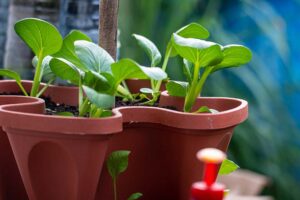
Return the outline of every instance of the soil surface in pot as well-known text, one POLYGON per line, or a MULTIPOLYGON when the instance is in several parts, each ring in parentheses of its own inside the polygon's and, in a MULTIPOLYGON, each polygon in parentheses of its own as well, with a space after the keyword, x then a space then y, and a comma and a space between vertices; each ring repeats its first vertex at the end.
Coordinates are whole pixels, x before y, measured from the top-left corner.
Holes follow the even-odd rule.
MULTIPOLYGON (((78 116, 79 114, 79 112, 78 107, 64 104, 58 104, 51 100, 51 97, 47 97, 43 96, 41 98, 45 101, 46 109, 46 114, 49 115, 57 115, 58 113, 65 112, 69 112, 73 114, 74 116, 78 116)), ((144 104, 147 101, 137 101, 133 102, 129 101, 123 101, 122 98, 118 97, 116 97, 116 101, 115 106, 116 108, 120 107, 131 106, 148 106, 144 104)), ((23 93, 0 93, 0 95, 23 95, 23 93)), ((164 108, 172 110, 177 110, 176 107, 172 106, 166 106, 162 108, 164 108)), ((158 107, 158 102, 156 102, 152 107, 158 107)))

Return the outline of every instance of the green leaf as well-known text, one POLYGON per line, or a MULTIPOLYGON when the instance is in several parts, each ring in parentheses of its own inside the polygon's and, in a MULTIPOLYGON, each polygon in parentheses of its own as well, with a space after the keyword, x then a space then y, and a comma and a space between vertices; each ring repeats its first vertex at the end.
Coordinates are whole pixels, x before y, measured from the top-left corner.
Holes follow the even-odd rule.
POLYGON ((133 78, 141 79, 145 79, 162 80, 167 78, 167 74, 160 68, 156 67, 145 67, 141 66, 137 63, 134 61, 130 59, 123 59, 111 65, 112 73, 116 81, 116 84, 119 85, 123 80, 128 79, 135 79, 133 78))
POLYGON ((75 47, 74 45, 75 41, 82 40, 88 41, 91 42, 92 40, 85 34, 77 30, 73 30, 64 38, 62 47, 61 47, 60 51, 53 55, 54 57, 58 57, 63 58, 67 60, 83 71, 87 71, 87 69, 81 62, 75 52, 75 47))
POLYGON ((240 45, 226 45, 228 46, 224 46, 222 50, 223 55, 223 59, 222 62, 217 65, 213 67, 212 73, 221 69, 233 67, 237 67, 241 65, 243 65, 251 61, 252 57, 252 55, 251 51, 247 47, 240 45))
POLYGON ((110 110, 103 110, 100 117, 108 117, 113 116, 113 112, 110 110))
POLYGON ((192 113, 209 113, 214 114, 219 113, 219 111, 214 109, 210 109, 210 108, 206 106, 202 106, 196 111, 192 113))
POLYGON ((197 23, 191 23, 183 27, 177 31, 175 32, 180 36, 186 38, 206 39, 208 38, 210 34, 209 34, 208 30, 199 24, 197 23))
POLYGON ((28 96, 27 92, 25 90, 22 85, 21 80, 21 78, 19 74, 13 71, 5 69, 0 69, 0 76, 7 77, 15 80, 18 85, 26 97, 27 96, 28 96))
POLYGON ((49 64, 51 69, 54 74, 64 80, 70 81, 72 83, 78 85, 79 82, 81 77, 80 76, 80 72, 73 64, 66 60, 62 58, 53 58, 50 62, 49 64))
POLYGON ((18 83, 21 83, 21 78, 19 74, 13 71, 5 69, 0 69, 0 76, 7 77, 13 79, 18 83))
MULTIPOLYGON (((209 36, 210 35, 207 29, 206 29, 202 26, 199 24, 195 23, 191 23, 183 27, 177 31, 176 30, 176 34, 182 37, 187 38, 203 39, 207 39, 209 36)), ((175 49, 173 48, 171 53, 170 56, 173 57, 178 55, 175 49)), ((169 50, 172 46, 172 42, 169 42, 168 45, 167 49, 169 50)))
POLYGON ((94 43, 82 40, 75 42, 75 52, 76 54, 79 58, 82 64, 87 68, 92 71, 100 73, 103 72, 110 72, 111 70, 111 64, 115 62, 114 61, 112 57, 102 48, 94 43))
POLYGON ((83 89, 87 97, 91 103, 96 105, 99 108, 106 109, 110 109, 114 107, 115 103, 115 98, 114 96, 101 93, 100 93, 93 89, 89 87, 85 86, 83 86, 83 89))
POLYGON ((166 84, 166 88, 167 90, 169 95, 174 96, 181 97, 185 97, 187 92, 188 84, 187 82, 174 81, 170 81, 166 84))
POLYGON ((134 200, 138 199, 144 195, 141 193, 135 193, 131 195, 128 199, 129 200, 134 200))
POLYGON ((232 161, 227 159, 226 159, 223 161, 218 174, 221 175, 226 175, 231 173, 235 171, 240 167, 232 161))
POLYGON ((124 150, 120 151, 116 151, 110 154, 110 155, 107 160, 107 166, 109 173, 114 180, 116 179, 118 175, 125 171, 127 171, 126 170, 128 166, 128 160, 130 152, 131 151, 127 151, 124 150))
POLYGON ((73 113, 69 112, 59 112, 55 114, 59 116, 73 117, 75 115, 73 113))
POLYGON ((16 23, 14 27, 15 31, 26 44, 31 48, 35 55, 39 57, 40 58, 44 58, 45 56, 53 54, 59 51, 62 45, 63 40, 62 37, 56 27, 49 23, 43 20, 34 18, 26 18, 16 22, 16 23))
POLYGON ((222 61, 223 57, 222 50, 221 52, 221 47, 219 44, 211 42, 198 39, 188 38, 184 38, 176 34, 173 34, 172 42, 174 47, 179 55, 190 62, 194 63, 199 63, 201 67, 212 66, 218 64, 222 61))
POLYGON ((160 63, 162 58, 161 54, 155 44, 151 41, 145 37, 140 35, 134 34, 133 35, 134 37, 137 41, 139 45, 146 53, 151 61, 151 66, 156 66, 160 63))
POLYGON ((148 94, 152 94, 153 92, 153 90, 149 88, 141 88, 140 91, 141 93, 148 94))
POLYGON ((87 71, 89 72, 85 72, 83 80, 83 85, 85 85, 92 88, 97 91, 97 92, 110 94, 110 91, 113 86, 112 84, 115 82, 110 83, 106 78, 106 77, 101 74, 91 71, 87 71))

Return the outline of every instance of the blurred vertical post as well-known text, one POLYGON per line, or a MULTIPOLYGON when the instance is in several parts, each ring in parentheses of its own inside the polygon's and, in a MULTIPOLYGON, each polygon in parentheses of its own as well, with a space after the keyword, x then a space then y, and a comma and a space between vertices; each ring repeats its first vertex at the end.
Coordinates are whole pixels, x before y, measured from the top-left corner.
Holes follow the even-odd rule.
POLYGON ((4 61, 4 53, 5 49, 6 35, 8 15, 9 0, 1 0, 0 3, 0 28, 1 26, 0 33, 0 68, 3 67, 4 61))
POLYGON ((100 3, 99 10, 100 14, 99 27, 99 42, 100 46, 104 48, 114 59, 116 59, 117 47, 117 41, 118 21, 118 16, 119 0, 101 0, 100 3))
POLYGON ((6 42, 5 50, 4 67, 19 72, 22 76, 23 79, 28 79, 32 78, 32 72, 31 63, 32 55, 31 51, 24 43, 14 32, 14 25, 17 20, 27 17, 32 17, 34 14, 34 0, 10 0, 9 11, 6 42))

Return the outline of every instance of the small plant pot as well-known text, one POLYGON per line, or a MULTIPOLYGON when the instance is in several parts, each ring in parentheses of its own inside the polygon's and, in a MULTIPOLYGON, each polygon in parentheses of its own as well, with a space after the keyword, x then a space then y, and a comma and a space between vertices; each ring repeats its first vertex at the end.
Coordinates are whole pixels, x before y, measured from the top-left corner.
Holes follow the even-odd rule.
MULTIPOLYGON (((12 148, 27 192, 30 200, 72 200, 76 199, 81 200, 93 200, 94 198, 108 143, 110 137, 113 133, 120 132, 122 128, 122 121, 121 116, 118 112, 112 117, 101 119, 95 119, 68 117, 51 116, 43 115, 44 108, 44 104, 43 100, 29 97, 18 97, 31 102, 16 104, 4 105, 0 107, 0 120, 3 130, 7 133, 12 148)), ((17 98, 10 96, 2 96, 1 98, 17 98)))
MULTIPOLYGON (((103 119, 95 119, 72 117, 49 116, 44 114, 44 102, 42 99, 22 96, 8 96, 4 95, 0 97, 0 122, 2 129, 6 132, 16 161, 29 198, 31 200, 94 200, 97 186, 100 174, 103 164, 109 139, 113 134, 122 131, 122 118, 120 113, 114 111, 114 116, 103 119)), ((76 103, 76 88, 71 88, 57 87, 50 88, 45 95, 50 95, 54 101, 71 105, 76 103), (56 94, 51 96, 52 92, 56 94)), ((23 197, 18 198, 14 198, 4 196, 9 191, 3 186, 4 200, 10 200, 14 199, 23 200, 23 197)), ((7 179, 1 180, 4 186, 8 184, 7 179)), ((7 85, 13 85, 16 83, 12 82, 7 85)))
MULTIPOLYGON (((1 200, 26 200, 28 199, 18 168, 6 133, 0 127, 0 172, 1 170, 0 179, 0 194, 1 200)), ((50 96, 52 100, 58 103, 65 103, 69 105, 77 105, 77 101, 76 97, 78 93, 77 88, 67 87, 63 87, 51 86, 45 91, 45 96, 50 96)), ((17 94, 21 92, 18 86, 15 81, 11 80, 0 80, 0 93, 11 94, 17 94)), ((14 95, 13 98, 2 98, 0 95, 1 99, 0 106, 7 104, 22 103, 22 101, 26 102, 29 100, 26 98, 20 98, 14 95)), ((30 91, 32 85, 32 81, 22 81, 22 85, 24 86, 25 90, 30 91)), ((43 83, 41 86, 44 87, 43 83)))
MULTIPOLYGON (((117 135, 111 139, 107 153, 117 150, 123 149, 131 151, 128 170, 118 178, 118 195, 119 199, 126 199, 134 192, 142 192, 144 200, 163 200, 167 199, 178 200, 185 200, 189 197, 191 184, 201 179, 202 166, 196 158, 196 152, 200 149, 208 147, 213 147, 226 151, 229 143, 231 139, 234 127, 244 121, 247 117, 248 111, 247 102, 243 100, 230 98, 201 98, 197 99, 194 109, 205 106, 219 110, 221 113, 213 114, 198 114, 186 113, 170 110, 164 108, 144 107, 127 107, 119 108, 118 111, 122 113, 123 117, 124 129, 122 133, 117 135)), ((113 200, 112 182, 106 168, 103 168, 97 195, 97 199, 113 200)), ((160 107, 173 106, 180 110, 182 109, 184 101, 182 98, 171 97, 165 91, 160 98, 160 107)))

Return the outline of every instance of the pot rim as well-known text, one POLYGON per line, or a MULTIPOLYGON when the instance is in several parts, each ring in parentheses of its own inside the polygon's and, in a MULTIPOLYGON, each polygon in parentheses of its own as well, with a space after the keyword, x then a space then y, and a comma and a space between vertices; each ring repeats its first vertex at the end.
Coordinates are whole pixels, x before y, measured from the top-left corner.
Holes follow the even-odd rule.
POLYGON ((68 117, 52 115, 47 115, 43 114, 44 106, 44 100, 39 98, 22 96, 6 95, 0 96, 0 100, 7 99, 18 99, 15 103, 5 104, 0 106, 0 123, 5 127, 17 129, 31 130, 56 133, 86 135, 105 135, 114 133, 122 131, 122 116, 120 112, 113 111, 113 116, 105 118, 96 118, 74 117, 68 117), (26 112, 26 109, 30 107, 40 110, 36 113, 26 112), (20 101, 24 100, 25 103, 20 101))
MULTIPOLYGON (((234 101, 237 106, 217 113, 187 113, 158 107, 136 106, 126 106, 112 109, 114 115, 111 117, 102 118, 94 119, 96 118, 75 117, 53 116, 41 114, 26 113, 15 111, 11 108, 24 105, 25 104, 4 105, 0 107, 0 114, 3 113, 9 117, 16 117, 21 118, 26 121, 30 119, 36 121, 35 126, 20 126, 20 123, 15 123, 13 127, 20 128, 39 130, 45 131, 44 127, 42 127, 38 124, 43 123, 49 127, 47 131, 58 132, 63 132, 67 134, 100 134, 98 133, 105 134, 122 131, 122 123, 154 123, 181 129, 194 129, 205 130, 226 128, 235 126, 244 121, 245 121, 248 115, 248 105, 247 101, 238 98, 220 97, 199 97, 198 100, 234 101), (59 130, 55 126, 58 120, 67 125, 59 130), (108 126, 113 125, 112 128, 108 126)), ((62 89, 73 90, 78 87, 60 86, 52 86, 51 84, 50 88, 58 88, 62 89)), ((40 99, 31 97, 22 97, 25 98, 30 98, 37 103, 44 105, 44 101, 40 99)), ((165 90, 161 95, 165 98, 171 97, 165 90)), ((32 81, 25 80, 21 82, 30 84, 32 81)), ((16 82, 13 80, 6 80, 3 82, 16 82)), ((10 125, 12 126, 13 122, 11 122, 10 125)))

